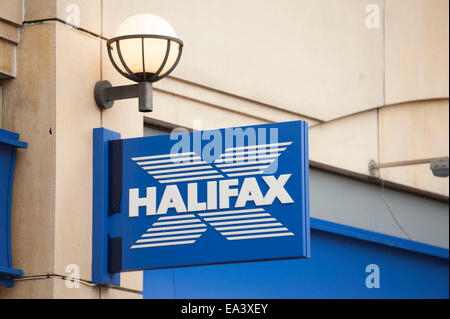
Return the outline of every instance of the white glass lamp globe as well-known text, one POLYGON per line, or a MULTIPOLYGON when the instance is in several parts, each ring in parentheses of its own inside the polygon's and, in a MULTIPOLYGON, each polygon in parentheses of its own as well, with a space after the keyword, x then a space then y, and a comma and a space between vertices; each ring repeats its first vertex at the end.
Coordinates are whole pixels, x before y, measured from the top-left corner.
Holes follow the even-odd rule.
POLYGON ((177 65, 181 56, 183 46, 183 42, 177 38, 175 31, 167 21, 157 15, 149 14, 138 14, 126 19, 119 27, 114 37, 107 42, 109 55, 113 64, 120 73, 131 80, 138 82, 156 82, 169 74, 177 65))

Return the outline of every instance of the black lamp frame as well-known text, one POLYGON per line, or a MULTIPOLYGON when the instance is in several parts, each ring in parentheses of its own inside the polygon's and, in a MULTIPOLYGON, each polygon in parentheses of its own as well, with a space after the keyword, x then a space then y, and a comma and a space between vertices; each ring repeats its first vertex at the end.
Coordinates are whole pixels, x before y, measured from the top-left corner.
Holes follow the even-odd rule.
POLYGON ((115 100, 134 98, 139 98, 139 112, 151 112, 153 108, 152 105, 152 83, 160 80, 172 72, 178 64, 182 54, 183 45, 183 41, 173 37, 158 35, 147 35, 141 34, 139 35, 131 35, 115 37, 107 41, 108 54, 111 61, 116 70, 123 76, 137 83, 132 85, 113 87, 109 81, 101 81, 97 82, 94 91, 94 95, 97 105, 102 109, 108 109, 112 107, 115 100), (144 42, 146 38, 155 39, 162 39, 167 40, 167 47, 164 59, 161 65, 158 69, 156 73, 145 72, 145 55, 144 42), (132 72, 124 60, 120 47, 120 41, 130 39, 142 39, 142 54, 143 72, 137 73, 132 72), (178 43, 179 47, 177 59, 171 68, 163 74, 161 73, 167 62, 169 56, 172 41, 178 43), (114 43, 117 50, 117 54, 125 72, 119 67, 112 55, 113 45, 114 43))

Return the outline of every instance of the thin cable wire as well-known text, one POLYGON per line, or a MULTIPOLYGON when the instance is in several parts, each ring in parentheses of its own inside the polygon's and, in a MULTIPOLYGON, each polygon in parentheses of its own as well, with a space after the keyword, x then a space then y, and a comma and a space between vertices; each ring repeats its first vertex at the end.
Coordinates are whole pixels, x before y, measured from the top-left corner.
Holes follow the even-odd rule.
POLYGON ((384 188, 384 179, 383 179, 380 174, 379 177, 381 180, 381 187, 382 199, 386 207, 392 218, 396 224, 406 237, 410 240, 412 240, 408 233, 406 232, 397 219, 394 214, 392 210, 385 197, 384 188))
MULTIPOLYGON (((91 287, 95 287, 102 288, 102 284, 97 284, 86 280, 78 279, 68 276, 59 275, 53 274, 46 274, 44 275, 38 275, 24 276, 16 278, 12 278, 16 281, 36 280, 51 279, 57 279, 71 281, 80 283, 91 287)), ((140 292, 133 289, 130 289, 119 286, 110 286, 110 288, 121 290, 129 292, 135 292, 133 293, 140 292)))
MULTIPOLYGON (((386 7, 385 0, 383 0, 381 4, 382 4, 382 39, 383 37, 382 46, 382 57, 383 55, 382 63, 383 83, 382 87, 383 103, 383 107, 387 106, 386 105, 386 67, 385 63, 386 49, 385 41, 386 43, 386 7)), ((412 238, 409 235, 401 225, 395 216, 389 204, 386 199, 384 189, 384 180, 381 175, 379 168, 378 171, 378 177, 381 181, 381 193, 383 202, 386 208, 394 221, 398 227, 409 240, 412 238)), ((382 162, 381 161, 381 150, 380 127, 380 107, 377 110, 377 129, 378 127, 377 141, 378 155, 377 153, 378 163, 382 162)))
POLYGON ((59 275, 45 274, 47 275, 41 275, 25 276, 13 279, 16 281, 36 280, 43 279, 58 279, 76 282, 89 286, 93 287, 98 286, 100 286, 91 282, 80 279, 78 279, 71 277, 59 275))

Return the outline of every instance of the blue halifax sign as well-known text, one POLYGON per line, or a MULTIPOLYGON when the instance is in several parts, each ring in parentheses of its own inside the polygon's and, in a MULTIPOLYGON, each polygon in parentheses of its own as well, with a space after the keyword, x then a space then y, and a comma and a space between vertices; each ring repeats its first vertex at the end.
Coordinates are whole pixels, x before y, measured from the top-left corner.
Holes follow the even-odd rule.
POLYGON ((296 121, 281 123, 190 132, 176 129, 172 134, 140 138, 120 139, 119 134, 102 128, 94 130, 94 247, 93 278, 96 283, 118 284, 118 273, 124 271, 251 261, 309 257, 309 192, 308 130, 306 121, 296 121))

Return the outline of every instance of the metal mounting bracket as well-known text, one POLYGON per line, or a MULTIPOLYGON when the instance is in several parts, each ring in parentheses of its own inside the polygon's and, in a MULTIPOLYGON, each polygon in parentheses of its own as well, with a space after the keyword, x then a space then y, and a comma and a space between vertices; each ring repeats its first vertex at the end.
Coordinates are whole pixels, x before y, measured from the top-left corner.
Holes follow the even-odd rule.
POLYGON ((152 82, 140 82, 136 84, 130 85, 121 86, 113 87, 109 81, 98 81, 95 86, 94 95, 96 103, 100 109, 109 109, 114 105, 114 101, 118 100, 134 98, 138 98, 139 102, 139 112, 152 112, 153 109, 152 104, 152 82))

